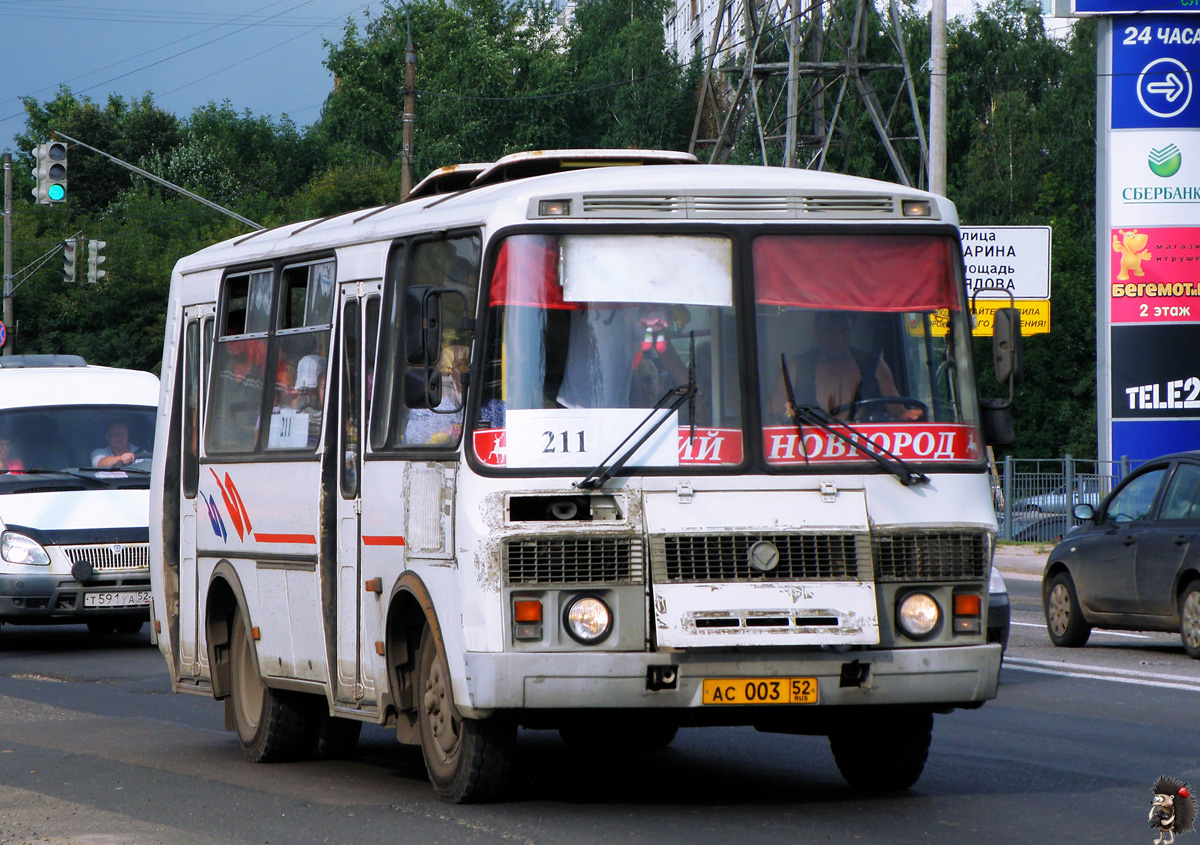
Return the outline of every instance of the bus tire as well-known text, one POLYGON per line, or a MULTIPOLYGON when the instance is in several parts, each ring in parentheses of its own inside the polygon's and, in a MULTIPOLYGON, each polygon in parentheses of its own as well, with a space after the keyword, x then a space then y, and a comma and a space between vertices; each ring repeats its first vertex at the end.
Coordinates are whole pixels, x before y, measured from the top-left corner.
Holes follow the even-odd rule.
MULTIPOLYGON (((352 756, 358 744, 362 726, 362 722, 356 720, 330 716, 327 712, 321 712, 318 722, 318 726, 315 732, 315 745, 314 756, 318 759, 343 759, 352 756)), ((317 698, 317 703, 324 711, 325 703, 323 699, 317 698)))
POLYGON ((314 730, 313 711, 299 694, 269 688, 262 682, 251 636, 240 609, 233 616, 231 638, 231 699, 235 728, 243 753, 250 761, 258 763, 278 762, 306 757, 314 744, 314 730))
POLYGON ((869 712, 830 733, 829 740, 835 761, 845 781, 857 792, 904 791, 916 783, 923 771, 931 742, 933 718, 930 711, 916 711, 874 715, 869 712))
POLYGON ((474 803, 498 799, 505 793, 510 783, 515 755, 515 724, 501 716, 480 720, 461 717, 453 702, 451 681, 445 659, 433 632, 426 629, 419 646, 417 699, 418 723, 422 752, 430 780, 436 792, 443 800, 453 803, 474 803))
POLYGON ((649 714, 642 713, 630 718, 599 717, 595 719, 576 719, 559 726, 559 734, 564 743, 574 750, 595 755, 625 754, 666 749, 677 736, 678 724, 658 719, 649 714))

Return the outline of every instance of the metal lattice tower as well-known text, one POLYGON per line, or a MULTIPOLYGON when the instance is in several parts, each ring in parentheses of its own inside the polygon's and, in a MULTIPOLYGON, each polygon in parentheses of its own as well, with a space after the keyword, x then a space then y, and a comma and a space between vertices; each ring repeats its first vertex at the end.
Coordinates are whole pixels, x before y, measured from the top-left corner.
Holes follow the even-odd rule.
POLYGON ((712 164, 725 162, 743 134, 754 131, 763 164, 826 170, 831 148, 849 149, 864 140, 854 138, 855 118, 865 112, 899 182, 923 188, 927 181, 928 148, 904 44, 896 0, 890 0, 886 21, 870 0, 720 0, 706 55, 707 61, 689 151, 712 164), (888 47, 890 62, 870 62, 867 55, 873 26, 876 52, 888 47))

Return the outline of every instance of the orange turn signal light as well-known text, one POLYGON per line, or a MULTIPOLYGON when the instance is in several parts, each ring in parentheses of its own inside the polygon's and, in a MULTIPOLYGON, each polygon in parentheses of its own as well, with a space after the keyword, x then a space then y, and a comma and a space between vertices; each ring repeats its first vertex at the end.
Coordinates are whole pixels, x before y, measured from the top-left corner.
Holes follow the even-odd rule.
POLYGON ((519 623, 538 623, 542 622, 543 614, 542 604, 540 600, 532 599, 534 600, 514 600, 514 620, 519 623))
POLYGON ((953 598, 954 616, 977 616, 981 615, 981 600, 979 594, 955 594, 953 598))

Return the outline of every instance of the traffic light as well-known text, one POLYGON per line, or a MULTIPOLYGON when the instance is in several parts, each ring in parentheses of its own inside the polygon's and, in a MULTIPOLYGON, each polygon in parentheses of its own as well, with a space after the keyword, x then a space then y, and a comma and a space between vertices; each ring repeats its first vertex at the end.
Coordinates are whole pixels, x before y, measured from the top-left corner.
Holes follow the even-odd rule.
POLYGON ((36 183, 33 193, 37 204, 52 205, 62 202, 66 199, 67 177, 67 144, 57 141, 38 145, 35 149, 36 165, 33 171, 36 183))
POLYGON ((64 262, 63 271, 63 279, 64 283, 75 283, 77 280, 77 261, 78 241, 73 238, 63 241, 63 258, 64 262))
POLYGON ((100 265, 105 262, 106 258, 100 253, 106 245, 106 242, 99 240, 91 239, 89 242, 88 271, 88 282, 94 284, 98 282, 106 275, 106 271, 99 269, 100 265))

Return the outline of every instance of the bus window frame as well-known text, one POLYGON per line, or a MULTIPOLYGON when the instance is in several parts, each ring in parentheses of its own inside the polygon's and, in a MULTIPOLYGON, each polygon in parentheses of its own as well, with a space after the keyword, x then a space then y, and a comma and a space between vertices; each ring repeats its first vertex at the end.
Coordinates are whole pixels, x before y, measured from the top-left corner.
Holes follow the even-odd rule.
POLYGON ((458 460, 467 436, 467 413, 475 391, 468 386, 466 400, 460 412, 463 416, 462 432, 457 440, 431 445, 393 444, 397 422, 398 403, 403 403, 403 375, 406 368, 403 353, 404 316, 402 291, 411 285, 415 271, 415 256, 422 245, 474 237, 479 241, 479 261, 476 267, 476 300, 470 354, 469 385, 474 385, 476 348, 479 335, 479 313, 487 239, 482 228, 476 225, 416 234, 396 238, 389 250, 380 299, 379 328, 376 340, 373 393, 368 411, 368 430, 362 459, 403 457, 408 460, 425 459, 439 461, 458 460), (376 418, 375 404, 385 393, 387 400, 378 411, 383 422, 376 418), (399 275, 395 270, 397 255, 404 258, 399 275))
MULTIPOLYGON (((738 335, 733 343, 740 361, 747 353, 747 330, 744 299, 745 291, 738 291, 736 281, 750 262, 749 248, 748 227, 721 225, 705 222, 668 223, 663 222, 586 224, 567 219, 556 219, 553 223, 540 225, 520 224, 501 228, 490 233, 481 261, 479 288, 476 306, 475 344, 481 350, 473 356, 470 378, 471 385, 481 385, 485 377, 485 345, 491 328, 488 313, 491 276, 495 270, 501 244, 508 238, 521 235, 650 235, 715 236, 727 239, 731 246, 733 324, 738 335)), ((462 442, 462 449, 467 463, 475 473, 485 477, 510 478, 582 478, 592 467, 581 467, 562 470, 542 467, 512 468, 487 465, 474 454, 473 437, 481 407, 481 390, 475 389, 469 392, 465 408, 462 442)), ((756 403, 750 403, 750 376, 744 376, 739 399, 744 444, 742 459, 738 464, 652 467, 640 466, 621 470, 614 477, 694 475, 732 476, 745 474, 752 469, 755 453, 746 440, 751 423, 748 413, 756 410, 756 403)))
MULTIPOLYGON (((741 463, 732 466, 626 467, 615 477, 691 475, 804 475, 887 474, 865 455, 862 461, 841 465, 784 466, 768 463, 761 445, 764 424, 759 399, 758 333, 752 250, 754 238, 765 235, 795 235, 862 234, 861 221, 806 223, 799 222, 743 223, 720 225, 704 223, 583 224, 561 218, 548 225, 519 224, 490 231, 481 264, 475 335, 480 351, 473 356, 470 380, 473 385, 483 384, 485 345, 491 329, 488 313, 488 289, 501 245, 506 238, 524 234, 642 234, 721 235, 731 239, 733 250, 733 302, 739 359, 749 366, 742 374, 741 397, 742 429, 745 446, 741 463)), ((474 454, 473 438, 480 411, 481 391, 473 389, 467 399, 461 445, 467 465, 480 476, 501 478, 580 477, 589 469, 506 468, 487 465, 474 454)), ((874 224, 866 231, 873 235, 918 235, 948 237, 956 243, 960 233, 956 226, 942 221, 917 225, 893 222, 874 224)), ((986 468, 986 453, 977 461, 946 462, 908 461, 915 467, 944 474, 974 474, 986 468)), ((952 286, 961 298, 963 313, 969 313, 962 251, 955 250, 952 268, 956 275, 952 286)))
POLYGON ((259 399, 260 420, 269 422, 273 405, 275 374, 269 366, 270 362, 278 363, 278 337, 326 331, 328 344, 332 348, 337 320, 336 298, 330 314, 330 323, 282 330, 278 326, 282 307, 281 298, 284 294, 283 274, 286 269, 328 262, 333 264, 333 284, 335 291, 340 283, 336 253, 328 249, 317 252, 282 256, 265 264, 261 259, 246 265, 233 265, 223 268, 216 299, 216 311, 212 318, 213 329, 207 366, 209 374, 202 399, 204 410, 201 425, 201 463, 299 462, 320 460, 326 438, 329 397, 328 354, 326 365, 327 390, 323 409, 322 432, 314 446, 301 449, 269 449, 266 445, 266 426, 260 422, 253 449, 241 453, 208 449, 207 437, 213 423, 209 416, 214 406, 210 393, 215 383, 213 375, 219 345, 233 341, 263 339, 265 343, 263 382, 259 399), (271 279, 271 307, 267 331, 232 335, 221 334, 216 327, 226 328, 230 291, 229 278, 268 271, 271 279))

